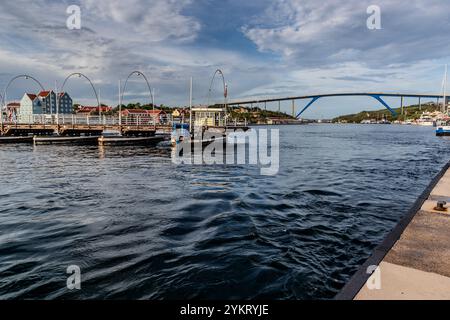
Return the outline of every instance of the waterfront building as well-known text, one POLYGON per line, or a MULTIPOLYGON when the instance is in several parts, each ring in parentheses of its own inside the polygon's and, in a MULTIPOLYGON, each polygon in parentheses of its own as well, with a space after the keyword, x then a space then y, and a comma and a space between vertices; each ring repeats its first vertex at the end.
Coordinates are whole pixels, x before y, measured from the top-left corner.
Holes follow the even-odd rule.
POLYGON ((57 110, 57 102, 56 95, 54 91, 42 91, 37 95, 42 104, 43 114, 73 114, 73 102, 71 98, 68 93, 64 92, 59 94, 58 99, 59 110, 57 110))
MULTIPOLYGON (((79 105, 76 111, 77 114, 98 114, 99 112, 99 107, 97 106, 85 106, 79 105)), ((102 113, 110 112, 112 111, 112 107, 102 105, 101 108, 100 107, 102 113)))
POLYGON ((17 119, 20 107, 20 102, 13 102, 6 105, 6 120, 10 122, 16 122, 18 118, 17 119))
POLYGON ((184 123, 187 118, 188 120, 189 116, 189 110, 187 109, 175 109, 172 113, 172 121, 176 122, 180 122, 184 123))
POLYGON ((43 114, 42 101, 38 98, 36 94, 25 93, 23 97, 20 102, 20 106, 18 114, 18 122, 23 123, 33 122, 33 115, 43 114))
POLYGON ((58 101, 59 107, 59 113, 62 114, 72 114, 73 112, 73 101, 72 99, 67 92, 61 92, 63 93, 59 93, 58 101))
POLYGON ((38 93, 38 99, 41 101, 43 114, 55 114, 57 113, 56 100, 56 94, 52 91, 42 91, 38 93))

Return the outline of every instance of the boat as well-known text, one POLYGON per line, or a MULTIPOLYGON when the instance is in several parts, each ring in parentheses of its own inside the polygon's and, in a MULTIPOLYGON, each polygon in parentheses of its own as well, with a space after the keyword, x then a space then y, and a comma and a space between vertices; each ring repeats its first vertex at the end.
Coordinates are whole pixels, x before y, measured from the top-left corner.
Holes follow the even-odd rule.
POLYGON ((192 106, 192 79, 191 77, 190 88, 190 96, 189 109, 190 111, 189 124, 179 123, 173 125, 171 137, 171 143, 173 147, 188 141, 192 144, 201 144, 203 147, 215 142, 226 144, 228 134, 240 131, 246 131, 250 129, 246 126, 237 126, 236 123, 232 126, 228 125, 227 105, 226 100, 228 92, 226 84, 224 82, 224 93, 225 101, 223 106, 215 106, 211 107, 207 105, 195 107, 192 106))
POLYGON ((436 132, 436 136, 450 136, 450 121, 446 121, 448 122, 442 122, 440 126, 437 127, 436 132))
POLYGON ((172 146, 175 146, 181 143, 187 139, 190 139, 191 135, 190 130, 190 126, 189 124, 179 123, 174 123, 172 129, 171 138, 171 142, 172 146))
POLYGON ((417 120, 417 122, 416 123, 421 126, 436 126, 436 122, 435 121, 429 114, 425 113, 417 120))

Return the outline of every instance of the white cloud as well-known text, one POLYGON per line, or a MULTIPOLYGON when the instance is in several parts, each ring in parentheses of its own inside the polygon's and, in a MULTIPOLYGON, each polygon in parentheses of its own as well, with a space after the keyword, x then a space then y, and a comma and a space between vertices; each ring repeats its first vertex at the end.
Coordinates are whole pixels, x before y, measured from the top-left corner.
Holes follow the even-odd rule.
MULTIPOLYGON (((41 0, 33 1, 18 0, 0 2, 0 39, 2 46, 0 53, 0 88, 14 75, 20 73, 30 73, 50 87, 72 72, 82 72, 88 75, 101 90, 104 103, 117 103, 117 82, 136 69, 144 71, 157 91, 156 103, 175 104, 187 104, 189 77, 194 76, 195 103, 204 103, 211 76, 217 67, 224 69, 229 86, 231 98, 258 96, 281 96, 342 91, 400 90, 405 91, 437 91, 440 85, 444 60, 450 49, 447 37, 448 23, 443 18, 450 9, 450 3, 443 0, 411 0, 406 7, 397 1, 379 0, 382 11, 382 30, 372 31, 366 29, 366 8, 373 1, 359 0, 340 1, 334 0, 280 0, 268 5, 264 15, 252 15, 255 4, 240 12, 239 5, 233 2, 233 15, 245 15, 246 26, 242 27, 245 36, 256 44, 259 50, 271 54, 262 54, 243 48, 225 43, 223 30, 214 35, 205 27, 208 13, 199 14, 198 1, 134 0, 129 1, 107 0, 73 0, 82 8, 82 31, 68 30, 66 26, 66 8, 70 1, 41 0), (205 34, 215 39, 205 42, 205 34)), ((70 90, 76 100, 87 99, 92 96, 89 86, 81 80, 74 79, 70 84, 70 90)), ((138 79, 130 84, 128 100, 145 98, 145 84, 138 79)), ((221 2, 220 14, 227 12, 229 3, 221 2)), ((15 96, 19 97, 25 89, 17 86, 15 96)), ((216 96, 220 97, 218 85, 216 96)))
POLYGON ((243 29, 244 34, 255 43, 260 51, 280 53, 287 60, 299 66, 315 64, 320 65, 349 61, 359 61, 369 64, 377 65, 399 62, 415 62, 423 59, 440 58, 448 55, 450 44, 447 40, 448 28, 448 13, 450 9, 450 2, 442 0, 414 0, 408 1, 380 0, 375 3, 381 8, 382 30, 368 30, 366 23, 368 16, 366 10, 368 6, 374 4, 373 1, 363 0, 340 1, 336 0, 319 1, 313 0, 277 0, 267 9, 266 14, 243 29), (429 50, 437 44, 441 46, 440 50, 429 50))
POLYGON ((113 28, 111 33, 116 35, 117 38, 124 37, 149 42, 170 39, 180 41, 190 41, 194 39, 201 27, 200 23, 193 18, 182 14, 182 9, 191 4, 191 0, 156 0, 152 1, 136 0, 129 0, 125 1, 117 0, 82 0, 83 10, 97 22, 98 30, 105 30, 105 28, 113 28))

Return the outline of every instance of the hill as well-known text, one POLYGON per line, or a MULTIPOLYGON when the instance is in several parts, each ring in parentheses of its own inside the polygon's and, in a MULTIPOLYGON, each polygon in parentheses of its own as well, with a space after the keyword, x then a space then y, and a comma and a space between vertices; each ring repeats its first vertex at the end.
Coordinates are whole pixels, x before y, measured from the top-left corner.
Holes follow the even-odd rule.
POLYGON ((419 105, 413 105, 404 107, 404 115, 401 115, 401 107, 393 110, 397 112, 397 116, 393 116, 388 109, 382 109, 374 111, 363 111, 359 113, 355 114, 345 115, 337 117, 332 120, 334 122, 338 122, 359 123, 364 120, 371 120, 369 119, 381 120, 385 119, 392 122, 397 120, 401 121, 410 120, 414 120, 419 119, 423 112, 432 112, 440 110, 441 106, 434 103, 430 103, 428 104, 424 104, 420 107, 419 105))

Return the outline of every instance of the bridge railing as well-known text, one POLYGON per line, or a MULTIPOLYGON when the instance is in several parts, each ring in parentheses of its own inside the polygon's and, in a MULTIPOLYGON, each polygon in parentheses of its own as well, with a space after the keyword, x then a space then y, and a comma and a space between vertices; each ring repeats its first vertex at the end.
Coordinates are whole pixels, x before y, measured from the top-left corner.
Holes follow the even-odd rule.
MULTIPOLYGON (((19 117, 12 119, 6 119, 4 122, 5 125, 77 125, 92 125, 112 126, 120 124, 120 118, 118 116, 108 115, 104 115, 100 116, 96 115, 64 114, 57 115, 41 114, 36 114, 32 115, 20 115, 19 117)), ((145 116, 123 116, 121 120, 121 124, 125 126, 144 126, 167 125, 171 125, 173 120, 170 115, 162 118, 145 116)))

